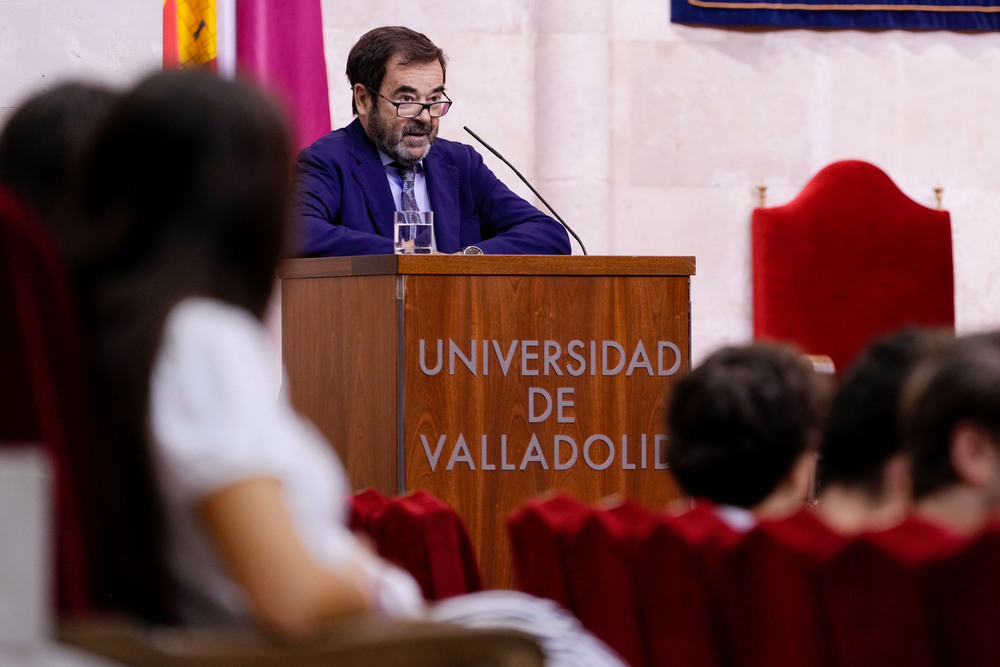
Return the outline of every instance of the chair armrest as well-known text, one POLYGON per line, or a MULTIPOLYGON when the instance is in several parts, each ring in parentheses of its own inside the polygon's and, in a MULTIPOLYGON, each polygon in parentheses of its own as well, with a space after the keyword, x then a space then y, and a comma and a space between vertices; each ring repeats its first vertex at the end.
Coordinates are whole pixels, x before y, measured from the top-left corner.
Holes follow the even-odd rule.
POLYGON ((365 618, 344 621, 319 638, 296 644, 279 644, 249 630, 226 628, 177 628, 145 625, 117 616, 61 623, 56 637, 62 642, 132 667, 240 667, 250 664, 260 667, 335 667, 351 665, 383 665, 391 667, 541 667, 544 663, 542 651, 534 638, 519 631, 504 629, 470 629, 444 623, 365 618))

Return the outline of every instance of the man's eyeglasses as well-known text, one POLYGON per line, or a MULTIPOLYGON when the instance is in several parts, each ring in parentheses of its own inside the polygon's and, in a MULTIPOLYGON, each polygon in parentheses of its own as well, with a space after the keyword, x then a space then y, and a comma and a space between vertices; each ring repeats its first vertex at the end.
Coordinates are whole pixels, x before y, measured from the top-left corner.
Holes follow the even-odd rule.
POLYGON ((431 117, 441 117, 447 114, 453 102, 442 92, 444 100, 430 103, 410 102, 398 102, 390 99, 370 87, 364 86, 370 91, 374 93, 396 107, 396 112, 398 117, 409 119, 418 117, 427 108, 431 117))

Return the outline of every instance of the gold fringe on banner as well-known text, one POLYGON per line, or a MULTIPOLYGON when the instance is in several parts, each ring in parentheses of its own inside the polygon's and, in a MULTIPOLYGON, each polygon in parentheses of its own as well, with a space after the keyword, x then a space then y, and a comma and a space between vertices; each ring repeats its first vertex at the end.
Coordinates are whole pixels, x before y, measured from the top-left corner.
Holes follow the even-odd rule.
POLYGON ((768 2, 727 2, 723 0, 710 1, 702 0, 687 0, 688 4, 702 8, 721 9, 753 9, 776 10, 823 11, 907 11, 940 12, 995 13, 1000 13, 1000 6, 963 6, 957 5, 948 7, 937 5, 897 5, 877 4, 867 5, 845 4, 825 4, 819 5, 796 3, 768 2))

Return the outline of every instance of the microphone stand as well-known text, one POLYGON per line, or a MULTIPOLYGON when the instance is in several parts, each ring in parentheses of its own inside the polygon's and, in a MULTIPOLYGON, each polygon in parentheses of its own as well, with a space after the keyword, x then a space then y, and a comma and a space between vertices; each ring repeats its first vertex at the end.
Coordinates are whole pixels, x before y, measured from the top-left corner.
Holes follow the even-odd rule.
POLYGON ((493 147, 488 144, 467 126, 463 126, 463 129, 471 135, 492 153, 508 166, 548 209, 552 214, 574 238, 580 246, 584 255, 588 255, 587 251, 580 238, 559 215, 555 211, 541 195, 515 167, 497 151, 493 147))

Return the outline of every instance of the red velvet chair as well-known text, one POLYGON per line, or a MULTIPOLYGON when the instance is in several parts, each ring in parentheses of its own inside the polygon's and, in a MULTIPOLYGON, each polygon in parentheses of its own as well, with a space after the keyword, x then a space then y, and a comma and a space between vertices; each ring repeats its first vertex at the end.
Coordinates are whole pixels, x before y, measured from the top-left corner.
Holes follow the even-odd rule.
POLYGON ((89 611, 95 602, 93 577, 101 569, 101 539, 84 539, 100 533, 101 517, 85 515, 77 499, 88 492, 71 471, 93 468, 94 435, 78 319, 65 270, 50 234, 14 196, 0 188, 0 366, 3 370, 0 385, 0 442, 33 441, 42 443, 51 458, 56 484, 55 504, 57 577, 56 581, 57 603, 61 616, 76 615, 89 611))
POLYGON ((389 498, 375 489, 369 488, 350 495, 350 509, 348 525, 351 530, 364 533, 370 533, 371 519, 375 514, 389 504, 389 498))
POLYGON ((691 510, 678 516, 659 516, 639 538, 634 552, 633 585, 636 594, 644 654, 644 666, 672 665, 683 667, 714 667, 726 664, 726 651, 722 649, 729 642, 721 633, 719 613, 712 583, 722 553, 738 541, 739 535, 730 529, 715 513, 710 504, 699 503, 691 510))
POLYGON ((585 627, 615 650, 631 665, 642 665, 643 657, 638 603, 632 584, 633 551, 638 538, 655 519, 653 514, 632 500, 625 499, 610 507, 598 508, 579 525, 568 531, 564 543, 566 572, 573 606, 571 610, 585 627))
POLYGON ((753 316, 755 337, 795 342, 810 354, 831 356, 838 372, 848 367, 858 352, 874 337, 910 325, 954 328, 954 290, 950 214, 917 204, 902 193, 884 172, 867 162, 850 160, 833 163, 820 171, 793 201, 783 206, 755 209, 752 224, 753 316))
POLYGON ((592 511, 589 507, 571 496, 562 493, 532 498, 508 516, 507 525, 515 576, 519 590, 532 595, 550 599, 567 609, 573 608, 564 557, 564 539, 568 532, 585 521, 592 511))
POLYGON ((930 574, 937 563, 955 553, 962 547, 963 541, 937 527, 911 517, 897 527, 881 532, 864 534, 854 539, 841 551, 821 565, 820 578, 827 609, 828 625, 835 664, 856 667, 896 664, 916 667, 943 664, 939 629, 930 591, 930 574))
POLYGON ((831 531, 809 512, 803 511, 783 520, 762 522, 722 555, 721 573, 716 582, 715 593, 719 601, 730 664, 762 667, 777 664, 802 665, 830 665, 830 652, 825 630, 824 608, 818 580, 818 570, 821 563, 841 549, 845 540, 831 531))
POLYGON ((374 540, 380 555, 410 572, 420 585, 425 598, 431 601, 482 590, 482 579, 475 553, 463 522, 453 508, 426 491, 419 490, 405 496, 392 498, 368 518, 368 531, 374 540))
POLYGON ((994 524, 977 536, 959 552, 949 556, 931 569, 931 607, 935 626, 940 629, 943 664, 959 667, 988 667, 1000 664, 1000 642, 998 601, 1000 596, 1000 524, 994 524))

